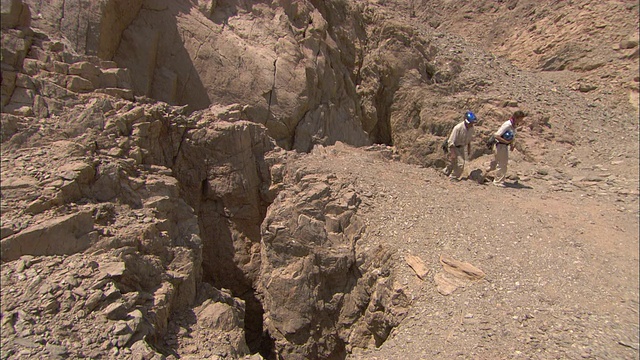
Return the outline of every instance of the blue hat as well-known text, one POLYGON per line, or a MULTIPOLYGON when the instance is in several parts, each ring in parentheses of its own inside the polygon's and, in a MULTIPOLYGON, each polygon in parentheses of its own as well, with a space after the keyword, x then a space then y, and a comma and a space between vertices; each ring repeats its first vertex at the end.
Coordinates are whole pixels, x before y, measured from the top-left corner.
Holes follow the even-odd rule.
POLYGON ((477 122, 477 118, 473 112, 469 111, 467 111, 464 117, 466 122, 469 123, 475 123, 477 122))

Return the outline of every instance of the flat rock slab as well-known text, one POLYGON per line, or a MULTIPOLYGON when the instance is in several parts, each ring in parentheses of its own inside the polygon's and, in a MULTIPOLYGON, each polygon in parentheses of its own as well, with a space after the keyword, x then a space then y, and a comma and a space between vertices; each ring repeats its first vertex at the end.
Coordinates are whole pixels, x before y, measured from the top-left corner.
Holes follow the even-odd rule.
POLYGON ((425 280, 429 272, 429 270, 425 265, 424 263, 419 257, 411 255, 406 255, 405 260, 407 263, 421 280, 425 280))

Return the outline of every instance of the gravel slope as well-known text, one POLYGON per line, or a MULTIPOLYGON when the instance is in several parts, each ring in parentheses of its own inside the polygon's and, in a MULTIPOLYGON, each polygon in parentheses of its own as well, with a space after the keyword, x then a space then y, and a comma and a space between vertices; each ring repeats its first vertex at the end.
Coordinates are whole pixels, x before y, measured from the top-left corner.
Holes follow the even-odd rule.
MULTIPOLYGON (((630 359, 638 357, 638 195, 625 196, 593 186, 577 187, 575 191, 558 191, 554 177, 539 175, 520 181, 510 188, 499 188, 469 180, 451 182, 435 170, 413 166, 390 160, 391 148, 352 149, 340 144, 334 147, 318 149, 304 160, 309 167, 334 173, 338 178, 350 179, 364 200, 359 212, 367 221, 367 231, 361 242, 372 247, 382 244, 394 249, 394 269, 396 276, 413 300, 412 307, 406 319, 380 348, 353 354, 350 359, 437 359, 464 358, 485 359, 508 358, 539 359, 559 358, 630 359), (446 296, 441 294, 433 278, 444 270, 439 260, 443 254, 479 267, 486 275, 484 279, 471 282, 446 296), (430 271, 424 280, 419 279, 404 260, 410 255, 419 257, 430 271)), ((522 160, 518 163, 513 159, 510 171, 521 173, 532 172, 536 165, 522 160)))

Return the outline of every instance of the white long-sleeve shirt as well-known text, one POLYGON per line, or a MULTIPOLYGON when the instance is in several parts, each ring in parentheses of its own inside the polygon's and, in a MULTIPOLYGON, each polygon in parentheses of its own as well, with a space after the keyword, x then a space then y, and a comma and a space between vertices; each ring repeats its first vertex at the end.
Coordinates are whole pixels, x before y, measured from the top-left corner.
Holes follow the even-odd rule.
POLYGON ((502 136, 507 130, 511 130, 514 136, 514 142, 515 140, 516 130, 512 123, 511 119, 505 121, 500 127, 494 134, 494 136, 502 136))
POLYGON ((448 139, 448 147, 454 146, 456 147, 465 146, 471 143, 475 131, 475 127, 471 127, 467 128, 465 125, 465 121, 462 121, 453 128, 451 133, 448 139))

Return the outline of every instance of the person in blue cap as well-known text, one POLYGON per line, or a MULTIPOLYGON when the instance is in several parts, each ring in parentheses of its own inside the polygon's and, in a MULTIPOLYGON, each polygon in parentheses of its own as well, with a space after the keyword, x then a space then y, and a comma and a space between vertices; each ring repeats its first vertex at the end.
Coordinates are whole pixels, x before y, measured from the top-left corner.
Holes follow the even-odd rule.
POLYGON ((474 134, 474 126, 478 120, 475 114, 471 111, 467 111, 464 116, 464 120, 456 125, 451 132, 447 142, 448 152, 448 157, 449 163, 443 172, 453 180, 459 180, 463 172, 465 163, 467 156, 470 156, 471 148, 470 144, 474 134), (465 156, 465 147, 467 151, 465 156))
POLYGON ((526 115, 523 111, 519 110, 513 113, 509 120, 505 121, 494 134, 496 142, 494 157, 487 172, 497 169, 493 182, 494 185, 505 187, 504 182, 506 176, 509 154, 509 150, 513 151, 515 144, 516 128, 526 115))

